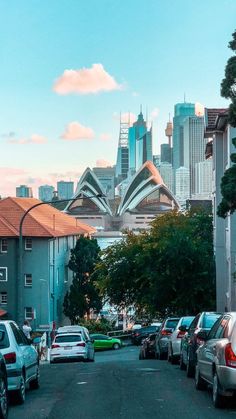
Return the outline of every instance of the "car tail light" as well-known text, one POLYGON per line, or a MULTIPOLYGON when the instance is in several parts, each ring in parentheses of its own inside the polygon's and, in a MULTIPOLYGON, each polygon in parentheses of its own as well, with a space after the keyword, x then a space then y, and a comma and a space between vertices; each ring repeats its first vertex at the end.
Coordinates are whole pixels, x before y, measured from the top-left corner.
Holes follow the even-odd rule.
POLYGON ((8 353, 4 355, 4 357, 7 365, 8 364, 12 364, 16 362, 16 353, 14 352, 10 352, 12 353, 8 353))
POLYGON ((187 332, 183 331, 179 331, 177 335, 177 338, 182 338, 185 334, 187 332))
POLYGON ((164 336, 168 336, 172 334, 172 332, 168 330, 163 329, 161 332, 161 335, 164 336))
POLYGON ((85 347, 86 346, 85 342, 81 342, 81 343, 76 344, 76 346, 85 347))
POLYGON ((53 349, 58 348, 60 348, 60 345, 56 344, 52 344, 51 348, 53 349))
POLYGON ((137 337, 141 334, 137 332, 133 335, 137 337))
POLYGON ((231 346, 231 343, 228 343, 225 347, 225 357, 226 365, 230 367, 236 368, 236 355, 233 350, 231 346))

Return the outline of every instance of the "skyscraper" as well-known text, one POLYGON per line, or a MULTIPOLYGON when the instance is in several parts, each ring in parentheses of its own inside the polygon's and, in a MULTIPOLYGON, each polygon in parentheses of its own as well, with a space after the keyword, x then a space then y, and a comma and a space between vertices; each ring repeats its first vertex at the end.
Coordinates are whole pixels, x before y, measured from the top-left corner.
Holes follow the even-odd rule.
POLYGON ((116 183, 118 184, 127 177, 129 166, 129 157, 128 142, 129 122, 123 122, 120 117, 120 126, 119 141, 117 153, 116 170, 116 183))
POLYGON ((57 186, 58 198, 61 199, 68 199, 72 198, 72 197, 74 193, 74 182, 70 181, 59 181, 57 182, 57 186))
POLYGON ((169 144, 163 143, 165 144, 161 144, 161 162, 164 162, 171 163, 171 152, 172 150, 169 144))
POLYGON ((185 118, 183 125, 183 166, 189 169, 190 173, 190 196, 196 193, 196 165, 197 163, 205 161, 205 151, 206 141, 204 137, 204 117, 200 116, 191 116, 185 118))
POLYGON ((184 167, 179 167, 176 171, 176 191, 175 195, 177 200, 181 205, 183 207, 187 206, 186 205, 186 200, 190 198, 190 172, 188 168, 184 167))
POLYGON ((136 122, 129 129, 128 141, 129 151, 129 172, 132 176, 147 160, 152 160, 152 129, 148 130, 146 121, 144 119, 143 115, 141 111, 136 122))
POLYGON ((16 187, 16 197, 21 197, 32 198, 33 196, 32 188, 27 186, 28 185, 21 185, 18 187, 16 187))
POLYGON ((195 183, 196 181, 195 188, 195 192, 202 197, 211 198, 212 192, 213 171, 212 164, 212 159, 202 161, 196 164, 195 183))
POLYGON ((189 103, 179 103, 175 105, 175 111, 173 121, 174 125, 173 132, 173 165, 174 171, 180 167, 184 167, 184 131, 183 127, 186 117, 195 116, 195 104, 189 103))
POLYGON ((46 201, 44 202, 51 201, 53 197, 53 193, 55 188, 53 186, 47 185, 43 185, 39 187, 38 191, 39 199, 42 201, 46 201))
POLYGON ((173 192, 173 168, 171 164, 167 162, 160 162, 158 169, 165 184, 171 192, 172 190, 173 192))

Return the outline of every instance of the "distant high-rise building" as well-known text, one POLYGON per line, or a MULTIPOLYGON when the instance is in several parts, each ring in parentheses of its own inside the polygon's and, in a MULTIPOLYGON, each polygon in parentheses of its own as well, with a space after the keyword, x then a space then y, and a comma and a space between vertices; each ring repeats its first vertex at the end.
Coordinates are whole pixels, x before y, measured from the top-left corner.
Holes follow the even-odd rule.
POLYGON ((120 126, 119 141, 117 153, 116 170, 116 181, 117 185, 119 183, 126 178, 128 173, 129 167, 129 157, 128 142, 129 122, 123 122, 120 117, 120 126))
POLYGON ((175 105, 175 111, 173 121, 174 126, 173 129, 173 165, 174 171, 180 167, 184 167, 184 129, 183 125, 186 118, 191 116, 195 116, 195 104, 189 103, 179 103, 175 105))
POLYGON ((108 199, 114 199, 115 195, 115 168, 113 167, 106 167, 104 168, 100 167, 97 167, 93 168, 93 171, 98 179, 99 179, 101 185, 102 185, 105 194, 108 199))
POLYGON ((21 197, 32 198, 33 196, 32 188, 27 186, 28 185, 21 185, 18 187, 16 187, 16 197, 21 197))
POLYGON ((146 121, 144 120, 142 112, 139 113, 137 121, 133 125, 133 126, 129 128, 128 142, 129 152, 129 173, 132 175, 148 160, 152 161, 152 129, 148 130, 146 121))
POLYGON ((183 208, 186 204, 186 200, 190 198, 190 173, 189 169, 184 167, 181 167, 176 170, 176 191, 175 195, 177 200, 181 205, 183 208))
POLYGON ((57 186, 58 198, 61 199, 69 199, 73 197, 74 193, 74 182, 70 181, 59 181, 57 182, 57 186))
POLYGON ((213 169, 212 168, 212 159, 202 161, 196 164, 195 169, 196 170, 195 175, 195 193, 201 196, 205 196, 206 198, 210 198, 212 194, 213 169))
POLYGON ((167 162, 160 162, 158 169, 165 184, 168 188, 169 190, 173 191, 173 168, 171 164, 167 162))
POLYGON ((160 156, 161 155, 153 155, 153 163, 156 168, 158 168, 160 164, 161 159, 160 156))
POLYGON ((196 188, 195 190, 196 182, 196 165, 197 163, 205 161, 205 151, 206 141, 204 137, 204 117, 200 116, 191 116, 185 118, 183 125, 183 159, 184 159, 183 163, 184 167, 189 168, 190 172, 190 196, 196 193, 196 188))
POLYGON ((47 185, 43 185, 39 187, 38 190, 39 199, 42 201, 48 202, 46 201, 51 201, 53 197, 53 193, 55 189, 53 186, 47 185))
POLYGON ((171 163, 171 152, 172 150, 169 144, 163 143, 165 144, 161 144, 161 162, 164 162, 171 163))

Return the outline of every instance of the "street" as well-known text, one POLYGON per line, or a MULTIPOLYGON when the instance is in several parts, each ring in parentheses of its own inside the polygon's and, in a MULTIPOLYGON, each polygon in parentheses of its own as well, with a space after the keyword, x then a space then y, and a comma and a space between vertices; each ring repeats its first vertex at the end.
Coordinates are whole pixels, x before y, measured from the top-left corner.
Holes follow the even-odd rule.
POLYGON ((191 419, 221 419, 236 416, 236 405, 223 410, 217 410, 212 405, 210 390, 202 392, 195 390, 194 381, 186 377, 186 373, 180 370, 178 365, 173 366, 164 361, 138 359, 139 348, 130 346, 117 351, 109 351, 96 353, 96 363, 63 363, 54 365, 46 364, 41 365, 41 386, 39 390, 27 391, 25 404, 21 406, 10 406, 9 419, 40 419, 44 418, 55 419, 116 419, 121 418, 134 419, 155 418, 168 419, 172 418, 191 419))

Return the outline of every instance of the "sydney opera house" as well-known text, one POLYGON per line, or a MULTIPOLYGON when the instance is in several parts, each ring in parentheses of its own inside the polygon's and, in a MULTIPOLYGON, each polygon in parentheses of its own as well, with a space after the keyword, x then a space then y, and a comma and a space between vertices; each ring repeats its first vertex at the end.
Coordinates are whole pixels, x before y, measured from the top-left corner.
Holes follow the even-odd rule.
POLYGON ((98 231, 104 231, 109 232, 129 230, 135 231, 139 231, 150 228, 150 223, 154 218, 174 209, 179 210, 179 205, 174 196, 164 183, 162 178, 157 169, 151 161, 146 161, 135 174, 130 179, 122 198, 116 195, 114 200, 109 200, 105 195, 103 187, 93 171, 89 168, 86 169, 79 181, 73 200, 66 207, 64 211, 77 219, 97 228, 98 231), (94 196, 90 198, 87 197, 94 196))

